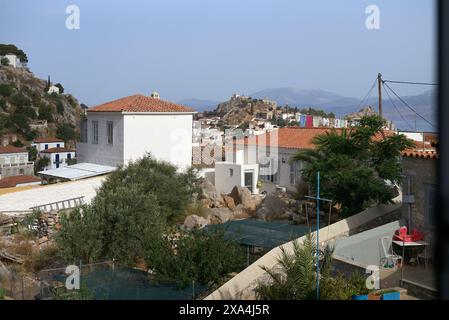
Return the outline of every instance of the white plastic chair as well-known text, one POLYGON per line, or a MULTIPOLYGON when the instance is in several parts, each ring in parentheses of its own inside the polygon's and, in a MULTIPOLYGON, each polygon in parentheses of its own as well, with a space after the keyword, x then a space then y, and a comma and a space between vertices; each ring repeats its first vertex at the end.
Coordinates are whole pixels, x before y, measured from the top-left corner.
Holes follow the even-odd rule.
POLYGON ((395 271, 399 260, 402 266, 403 261, 403 257, 394 253, 393 251, 392 244, 392 238, 390 237, 383 237, 379 239, 381 245, 380 246, 382 250, 381 254, 384 256, 380 258, 380 265, 383 269, 387 266, 393 265, 393 270, 395 271))

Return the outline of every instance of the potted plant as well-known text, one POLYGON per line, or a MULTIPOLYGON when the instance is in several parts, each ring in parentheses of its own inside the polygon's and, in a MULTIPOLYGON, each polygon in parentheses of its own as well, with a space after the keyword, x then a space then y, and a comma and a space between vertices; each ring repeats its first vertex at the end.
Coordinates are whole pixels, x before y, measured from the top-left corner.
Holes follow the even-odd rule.
POLYGON ((384 300, 400 300, 400 292, 392 289, 390 290, 385 290, 381 292, 381 299, 384 300))
POLYGON ((378 292, 372 292, 374 293, 370 293, 368 296, 368 300, 381 300, 381 296, 382 297, 380 293, 378 292))
POLYGON ((360 272, 354 272, 351 276, 349 283, 351 295, 351 299, 354 300, 368 300, 368 296, 370 292, 370 291, 366 286, 366 280, 360 272))

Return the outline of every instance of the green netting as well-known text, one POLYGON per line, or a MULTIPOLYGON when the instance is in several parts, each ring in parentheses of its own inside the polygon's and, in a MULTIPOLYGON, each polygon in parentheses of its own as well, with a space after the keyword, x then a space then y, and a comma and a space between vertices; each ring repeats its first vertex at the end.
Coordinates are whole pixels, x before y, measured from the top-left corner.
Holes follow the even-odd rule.
POLYGON ((87 286, 97 300, 189 300, 207 290, 207 287, 195 285, 194 289, 192 284, 185 288, 180 289, 175 282, 167 281, 159 281, 155 280, 146 272, 139 270, 127 268, 94 271, 87 274, 81 275, 81 283, 87 286))
POLYGON ((300 237, 308 233, 309 231, 308 227, 295 225, 286 221, 264 221, 253 219, 246 219, 242 220, 232 221, 219 225, 226 229, 225 236, 229 239, 233 239, 243 245, 259 247, 270 249, 300 237))

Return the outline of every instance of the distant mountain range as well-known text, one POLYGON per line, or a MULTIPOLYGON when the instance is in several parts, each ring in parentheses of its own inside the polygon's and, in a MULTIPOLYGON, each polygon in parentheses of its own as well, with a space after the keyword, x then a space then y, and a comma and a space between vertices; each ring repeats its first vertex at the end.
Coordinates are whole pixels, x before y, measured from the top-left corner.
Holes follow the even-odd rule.
MULTIPOLYGON (((311 107, 323 110, 327 112, 332 112, 337 116, 342 117, 366 106, 370 105, 376 108, 378 107, 378 101, 377 97, 367 99, 363 104, 359 106, 361 99, 343 96, 332 92, 321 90, 307 90, 296 88, 274 88, 262 90, 249 95, 250 97, 261 99, 266 98, 277 102, 278 106, 283 106, 287 104, 292 107, 311 107)), ((398 128, 405 130, 411 130, 415 128, 415 122, 416 120, 416 130, 431 131, 437 130, 428 124, 407 107, 391 93, 393 103, 385 92, 383 98, 383 111, 386 118, 392 120, 398 128), (397 107, 406 121, 403 120, 396 110, 394 104, 397 107)), ((425 118, 435 125, 436 121, 436 90, 430 90, 418 95, 400 97, 405 101, 414 109, 425 118)), ((211 110, 215 109, 218 104, 216 101, 195 99, 183 99, 180 103, 193 108, 198 111, 211 110)), ((373 95, 377 95, 377 91, 373 95)))

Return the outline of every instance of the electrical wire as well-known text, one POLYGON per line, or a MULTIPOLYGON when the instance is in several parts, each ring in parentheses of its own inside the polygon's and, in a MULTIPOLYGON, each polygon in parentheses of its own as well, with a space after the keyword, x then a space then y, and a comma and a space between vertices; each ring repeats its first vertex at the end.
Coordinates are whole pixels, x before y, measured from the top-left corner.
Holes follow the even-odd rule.
POLYGON ((406 120, 399 110, 399 109, 394 102, 390 94, 383 83, 383 87, 388 96, 390 101, 403 121, 407 123, 407 124, 411 130, 414 130, 413 126, 406 120))
POLYGON ((405 101, 386 83, 385 82, 385 86, 387 86, 390 91, 406 106, 422 119, 427 123, 436 129, 438 128, 435 125, 425 118, 420 114, 405 101))

